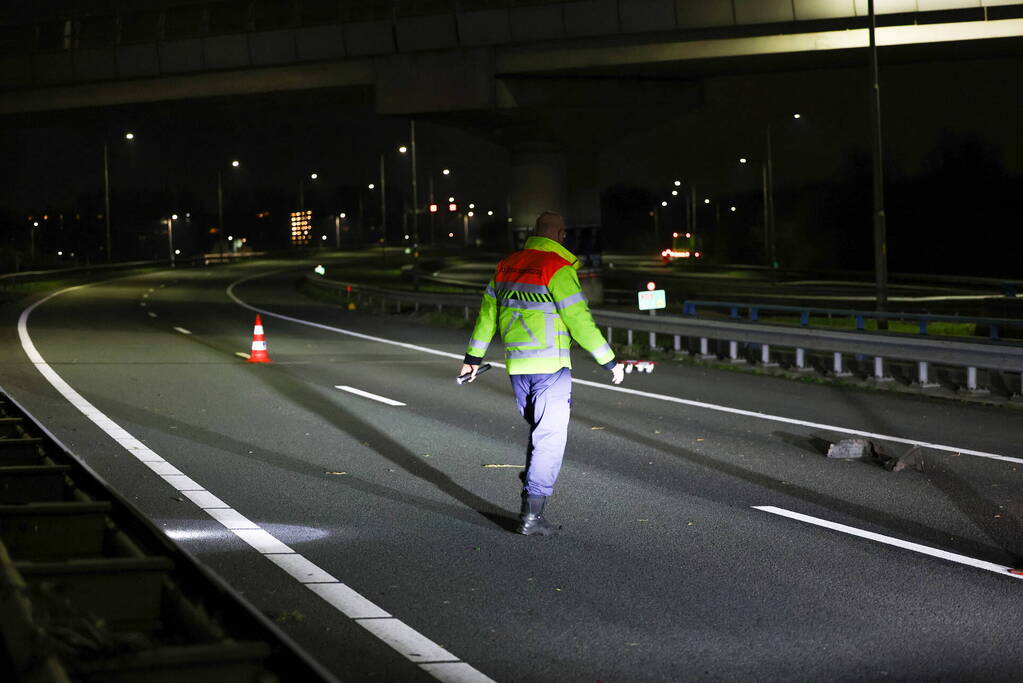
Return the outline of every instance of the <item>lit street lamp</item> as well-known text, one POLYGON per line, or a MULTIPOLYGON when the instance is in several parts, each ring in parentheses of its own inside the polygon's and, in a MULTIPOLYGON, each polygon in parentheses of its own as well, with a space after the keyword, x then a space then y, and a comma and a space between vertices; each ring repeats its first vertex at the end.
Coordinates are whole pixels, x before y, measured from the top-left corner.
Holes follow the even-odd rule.
POLYGON ((168 233, 168 245, 169 257, 171 268, 175 268, 175 256, 176 252, 173 245, 173 222, 178 219, 178 214, 172 214, 170 218, 167 219, 168 233))
MULTIPOLYGON (((111 224, 110 213, 110 193, 109 170, 109 153, 107 140, 104 138, 103 149, 104 179, 104 210, 106 241, 106 249, 107 263, 111 262, 112 258, 111 224)), ((133 141, 135 137, 134 133, 128 131, 123 138, 129 142, 133 141)))
MULTIPOLYGON (((218 166, 217 177, 218 207, 218 239, 220 246, 221 261, 223 259, 224 251, 224 241, 223 236, 224 230, 223 205, 222 176, 222 172, 218 166)), ((231 160, 230 165, 234 168, 240 167, 240 162, 237 160, 231 160)))
MULTIPOLYGON (((303 212, 305 208, 304 193, 304 178, 300 177, 299 182, 298 188, 299 196, 299 210, 303 212)), ((318 173, 314 172, 309 174, 309 178, 314 181, 318 179, 318 173)))

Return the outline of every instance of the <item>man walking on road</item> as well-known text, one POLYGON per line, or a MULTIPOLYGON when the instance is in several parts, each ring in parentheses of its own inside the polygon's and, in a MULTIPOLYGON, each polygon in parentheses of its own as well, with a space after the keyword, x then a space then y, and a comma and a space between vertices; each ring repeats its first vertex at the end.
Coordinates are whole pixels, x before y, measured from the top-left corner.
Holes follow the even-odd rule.
POLYGON ((573 339, 612 373, 611 382, 618 385, 624 380, 624 365, 615 361, 615 354, 593 321, 576 272, 580 265, 578 259, 562 246, 567 234, 563 218, 555 212, 544 212, 537 219, 533 236, 527 239, 524 249, 509 256, 499 263, 494 277, 486 289, 460 374, 472 373, 469 382, 473 381, 492 338, 499 331, 505 347, 506 363, 519 413, 531 425, 518 533, 551 535, 557 528, 543 517, 544 506, 553 489, 561 467, 566 443, 571 401, 571 363, 569 350, 573 339))

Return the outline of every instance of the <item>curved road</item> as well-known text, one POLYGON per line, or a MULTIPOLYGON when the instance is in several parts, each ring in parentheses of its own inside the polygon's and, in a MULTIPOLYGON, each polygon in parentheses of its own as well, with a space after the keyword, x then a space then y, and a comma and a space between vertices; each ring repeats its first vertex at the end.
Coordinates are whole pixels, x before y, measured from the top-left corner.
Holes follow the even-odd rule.
POLYGON ((304 298, 295 263, 260 263, 206 270, 165 271, 67 290, 22 316, 23 307, 6 306, 0 350, 3 386, 143 512, 233 585, 342 680, 584 681, 860 679, 1017 680, 1023 672, 1022 577, 1008 571, 1023 564, 1023 415, 1009 411, 661 363, 653 374, 630 374, 621 392, 607 384, 607 373, 579 355, 568 457, 549 514, 566 529, 551 539, 512 535, 525 433, 501 369, 464 388, 453 383, 468 331, 431 326, 412 317, 346 310, 304 298), (898 456, 920 441, 922 468, 891 472, 867 462, 828 460, 821 451, 849 432, 866 431, 887 454, 898 456), (262 310, 272 364, 248 364, 236 354, 249 351, 254 309, 262 310))

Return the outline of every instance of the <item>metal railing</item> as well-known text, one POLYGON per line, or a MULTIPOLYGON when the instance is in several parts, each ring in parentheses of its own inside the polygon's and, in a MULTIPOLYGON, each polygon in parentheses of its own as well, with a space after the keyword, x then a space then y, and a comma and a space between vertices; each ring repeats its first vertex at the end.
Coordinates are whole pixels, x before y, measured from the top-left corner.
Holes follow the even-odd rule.
POLYGON ((866 330, 866 320, 885 321, 912 321, 916 323, 920 335, 927 335, 929 322, 945 322, 963 324, 971 324, 989 328, 989 339, 998 340, 1001 328, 1023 328, 1023 320, 1015 319, 963 316, 922 313, 886 312, 765 304, 739 303, 715 301, 690 301, 683 303, 683 315, 694 316, 698 314, 698 308, 707 308, 727 311, 730 319, 741 320, 740 311, 746 310, 748 322, 758 322, 762 313, 766 312, 798 314, 799 318, 799 325, 803 327, 812 327, 811 316, 820 315, 831 317, 853 318, 855 329, 859 331, 866 330))
POLYGON ((83 462, 72 454, 0 387, 0 680, 60 683, 82 680, 111 682, 181 680, 197 683, 228 681, 306 681, 327 683, 336 680, 240 595, 167 537, 83 462))
MULTIPOLYGON (((703 319, 666 315, 652 315, 596 309, 592 311, 596 323, 605 329, 610 342, 616 330, 624 330, 627 346, 633 347, 637 333, 646 334, 649 348, 692 354, 706 359, 719 358, 728 362, 758 364, 765 367, 777 366, 783 362, 798 371, 817 371, 840 377, 858 374, 882 383, 898 379, 926 388, 939 387, 939 378, 972 392, 1023 393, 1023 389, 1010 389, 1006 375, 1018 378, 1023 370, 1023 345, 991 341, 961 341, 881 332, 829 329, 703 319), (957 373, 957 378, 942 377, 937 368, 957 373)), ((417 311, 430 305, 438 310, 455 309, 467 320, 479 308, 480 296, 391 290, 308 275, 306 282, 317 289, 330 291, 341 297, 400 313, 407 308, 417 311)))

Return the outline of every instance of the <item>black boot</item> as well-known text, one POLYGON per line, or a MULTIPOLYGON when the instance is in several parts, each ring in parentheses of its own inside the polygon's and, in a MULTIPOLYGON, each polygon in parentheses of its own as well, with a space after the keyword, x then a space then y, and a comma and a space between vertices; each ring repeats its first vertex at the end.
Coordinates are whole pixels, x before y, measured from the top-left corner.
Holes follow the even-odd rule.
POLYGON ((525 535, 552 535, 561 527, 550 524, 542 515, 547 498, 542 496, 529 496, 523 495, 520 516, 520 524, 516 532, 525 535))

